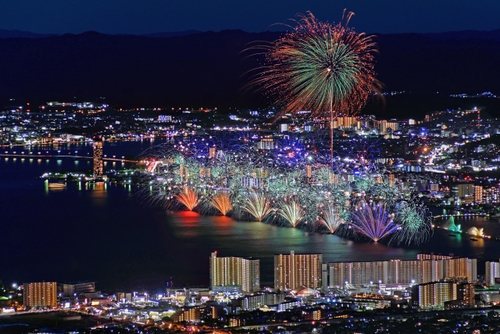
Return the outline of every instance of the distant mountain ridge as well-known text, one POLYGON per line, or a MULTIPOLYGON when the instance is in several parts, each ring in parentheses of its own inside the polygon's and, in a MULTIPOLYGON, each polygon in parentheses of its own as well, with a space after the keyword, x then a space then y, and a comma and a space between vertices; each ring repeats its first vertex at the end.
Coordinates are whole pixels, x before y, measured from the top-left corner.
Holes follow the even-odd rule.
MULTIPOLYGON (((249 80, 248 72, 260 66, 263 60, 244 51, 250 42, 275 40, 281 36, 281 32, 249 33, 237 30, 226 30, 218 32, 187 32, 150 34, 146 36, 132 35, 107 35, 92 31, 80 34, 50 35, 0 31, 0 98, 22 97, 39 100, 85 98, 105 96, 110 103, 126 106, 201 107, 237 108, 254 108, 270 105, 272 101, 266 97, 247 88, 249 80)), ((500 30, 486 32, 469 31, 434 34, 377 34, 376 39, 379 49, 375 64, 379 79, 388 91, 402 90, 415 92, 478 93, 488 90, 500 96, 500 61, 500 30)))
MULTIPOLYGON (((26 31, 0 29, 0 39, 5 38, 45 38, 55 36, 67 35, 65 34, 46 34, 34 33, 26 31)), ((201 33, 201 31, 191 30, 186 31, 172 32, 163 32, 144 34, 112 34, 109 36, 141 36, 155 38, 167 38, 184 36, 201 33)), ((76 35, 74 34, 67 34, 70 35, 76 35)), ((86 34, 91 31, 87 31, 86 34)), ((100 32, 94 32, 100 34, 100 32)))
POLYGON ((52 34, 42 34, 29 32, 25 31, 15 30, 10 30, 0 29, 0 38, 45 38, 51 36, 55 36, 52 34))
MULTIPOLYGON (((450 39, 457 39, 461 40, 468 39, 495 40, 500 41, 500 29, 489 31, 466 30, 462 31, 453 31, 437 33, 409 33, 387 34, 374 34, 377 35, 402 35, 402 36, 415 34, 441 40, 450 39)), ((191 30, 185 31, 163 32, 141 34, 108 34, 97 32, 96 33, 113 36, 140 36, 156 38, 166 38, 186 36, 188 35, 204 33, 203 31, 191 30)), ((65 34, 48 34, 34 33, 26 31, 0 29, 0 38, 44 38, 52 36, 59 36, 65 34)), ((79 34, 70 34, 74 36, 79 34)))
POLYGON ((202 33, 201 31, 191 30, 187 30, 189 31, 171 32, 164 32, 145 34, 141 34, 140 36, 150 37, 155 38, 165 38, 178 37, 202 33))
POLYGON ((500 41, 500 29, 489 31, 480 31, 470 30, 449 32, 437 33, 427 33, 421 34, 431 38, 443 40, 449 39, 470 40, 474 39, 485 40, 493 40, 500 41))

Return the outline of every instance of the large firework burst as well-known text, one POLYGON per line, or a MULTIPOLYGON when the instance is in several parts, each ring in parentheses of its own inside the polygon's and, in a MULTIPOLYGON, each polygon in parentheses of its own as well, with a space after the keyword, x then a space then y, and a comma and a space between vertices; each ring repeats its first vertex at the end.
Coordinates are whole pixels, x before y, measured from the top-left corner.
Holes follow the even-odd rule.
POLYGON ((292 201, 288 203, 283 203, 280 210, 278 211, 279 215, 285 219, 286 221, 292 225, 292 227, 296 227, 302 220, 304 217, 304 212, 299 203, 295 201, 292 201))
POLYGON ((311 110, 313 116, 323 116, 327 111, 334 112, 350 113, 357 112, 366 102, 370 94, 378 90, 379 84, 374 75, 374 55, 376 47, 373 37, 360 33, 356 33, 354 29, 348 27, 349 20, 353 16, 352 12, 348 13, 343 21, 334 25, 318 21, 312 13, 300 14, 295 26, 282 37, 273 43, 263 46, 265 54, 265 63, 262 73, 253 81, 265 90, 278 93, 278 97, 282 108, 281 114, 303 110, 311 110))
POLYGON ((245 200, 245 205, 244 203, 243 209, 258 221, 262 221, 266 217, 272 213, 273 211, 266 197, 263 195, 253 190, 249 192, 249 193, 245 200))
POLYGON ((226 216, 233 208, 233 207, 229 194, 225 193, 218 193, 208 202, 224 216, 226 216))
POLYGON ((200 203, 200 199, 198 195, 193 190, 186 186, 182 188, 181 192, 174 196, 177 200, 178 201, 186 207, 189 211, 193 211, 196 206, 200 203))
POLYGON ((351 213, 353 221, 352 227, 356 233, 358 233, 375 242, 376 242, 392 234, 398 230, 399 226, 394 223, 393 216, 387 212, 385 203, 378 203, 370 204, 362 200, 351 213))
POLYGON ((431 218, 423 204, 415 199, 411 200, 407 200, 397 203, 397 210, 396 221, 400 224, 401 228, 394 236, 391 241, 397 244, 419 244, 427 241, 431 234, 431 218))
POLYGON ((341 209, 329 203, 326 207, 320 214, 318 218, 318 223, 322 225, 327 228, 330 233, 334 234, 341 225, 345 223, 345 212, 342 212, 341 209))

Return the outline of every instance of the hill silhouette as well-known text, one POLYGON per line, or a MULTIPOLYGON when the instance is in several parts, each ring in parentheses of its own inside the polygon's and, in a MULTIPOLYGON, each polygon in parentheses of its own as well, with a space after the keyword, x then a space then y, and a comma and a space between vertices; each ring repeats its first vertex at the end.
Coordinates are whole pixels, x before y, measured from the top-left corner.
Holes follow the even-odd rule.
MULTIPOLYGON (((271 102, 261 95, 244 89, 249 80, 248 71, 259 66, 259 57, 249 57, 249 52, 242 52, 252 41, 271 41, 280 37, 280 32, 249 33, 236 30, 218 32, 195 32, 160 34, 146 36, 124 35, 108 35, 92 32, 54 36, 16 37, 0 38, 0 98, 27 98, 46 101, 106 97, 107 101, 117 106, 206 107, 233 108, 254 108, 268 106, 271 102)), ((497 78, 500 71, 500 32, 468 32, 437 34, 413 34, 377 35, 376 40, 379 47, 376 66, 379 80, 383 82, 386 91, 405 91, 423 93, 480 93, 487 90, 500 95, 500 82, 497 78)))

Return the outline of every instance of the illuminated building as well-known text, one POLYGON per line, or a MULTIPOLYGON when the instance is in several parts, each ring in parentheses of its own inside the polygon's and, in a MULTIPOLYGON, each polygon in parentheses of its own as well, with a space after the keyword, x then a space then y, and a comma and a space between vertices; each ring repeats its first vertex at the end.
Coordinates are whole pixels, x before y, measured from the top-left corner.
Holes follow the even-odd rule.
POLYGON ((334 128, 342 128, 340 129, 348 128, 352 128, 356 127, 359 128, 358 123, 358 121, 356 117, 348 116, 340 116, 342 117, 337 117, 335 121, 334 119, 334 128))
POLYGON ((469 183, 464 183, 460 184, 457 184, 453 185, 451 191, 451 195, 456 199, 465 199, 466 197, 470 197, 474 196, 474 185, 469 183))
POLYGON ((460 279, 469 282, 476 282, 477 278, 477 260, 465 258, 452 258, 448 256, 430 255, 423 254, 418 256, 418 260, 397 260, 383 261, 361 262, 341 262, 329 263, 327 272, 329 277, 328 286, 332 287, 337 286, 343 286, 347 284, 354 285, 360 285, 367 284, 371 282, 389 285, 409 285, 418 284, 448 279, 460 279))
POLYGON ((23 283, 23 302, 25 307, 55 307, 57 304, 57 282, 34 282, 32 283, 23 283))
POLYGON ((412 290, 412 301, 413 305, 423 309, 434 308, 444 308, 444 303, 448 301, 452 301, 457 299, 457 282, 445 281, 447 282, 431 282, 414 286, 412 290))
POLYGON ((436 260, 451 259, 454 257, 446 255, 426 254, 417 254, 417 260, 436 260))
POLYGON ((289 124, 284 123, 279 125, 280 132, 285 132, 289 131, 289 124))
POLYGON ((445 279, 457 279, 462 278, 467 280, 467 282, 471 282, 475 283, 477 280, 477 259, 459 258, 455 258, 443 261, 444 267, 445 279))
POLYGON ((264 185, 264 180, 263 178, 251 177, 242 177, 242 187, 249 188, 262 188, 264 185))
POLYGON ((197 307, 192 307, 186 308, 188 307, 179 310, 174 314, 171 317, 174 323, 183 322, 199 322, 201 319, 201 311, 199 306, 195 306, 197 307))
POLYGON ((391 173, 389 175, 389 185, 394 186, 396 183, 395 179, 395 175, 391 173))
POLYGON ((209 150, 209 158, 211 158, 211 159, 216 157, 217 151, 215 147, 210 147, 209 150))
POLYGON ((474 201, 477 203, 482 203, 483 201, 483 187, 481 186, 474 186, 474 201))
POLYGON ((60 293, 65 297, 83 294, 95 293, 96 292, 95 287, 95 282, 77 282, 75 283, 65 283, 59 284, 58 288, 60 293))
POLYGON ((275 305, 277 305, 285 301, 285 293, 279 293, 261 292, 256 294, 248 295, 232 300, 231 303, 232 308, 238 310, 252 311, 264 306, 275 305))
POLYGON ((223 290, 230 289, 235 287, 240 288, 242 293, 251 293, 260 290, 260 260, 256 259, 251 259, 239 257, 217 257, 217 252, 212 252, 210 259, 210 267, 211 289, 214 290, 223 290))
POLYGON ((159 123, 160 122, 173 122, 173 116, 171 115, 159 115, 157 119, 159 123))
POLYGON ((288 254, 280 254, 274 256, 274 288, 278 290, 293 290, 303 287, 315 289, 321 287, 322 267, 322 254, 296 254, 293 250, 288 254))
POLYGON ((93 143, 93 174, 94 178, 100 178, 102 177, 104 173, 103 164, 103 142, 99 140, 95 139, 93 143))
POLYGON ((399 129, 399 123, 395 121, 393 121, 381 120, 377 122, 378 124, 378 129, 380 134, 385 134, 389 128, 390 129, 393 131, 398 131, 399 129))
POLYGON ((485 266, 485 281, 486 285, 491 286, 495 285, 496 284, 500 284, 500 263, 498 262, 494 262, 486 261, 485 266))
POLYGON ((257 143, 257 148, 260 149, 264 149, 271 150, 276 148, 275 145, 273 138, 262 138, 260 142, 257 143))
POLYGON ((471 283, 467 283, 463 282, 465 283, 459 283, 457 287, 457 298, 460 306, 471 306, 475 305, 475 289, 473 284, 471 283))
POLYGON ((451 281, 440 281, 436 282, 431 282, 417 285, 412 287, 412 305, 422 309, 448 309, 466 307, 472 307, 475 303, 474 297, 475 291, 473 283, 451 281))

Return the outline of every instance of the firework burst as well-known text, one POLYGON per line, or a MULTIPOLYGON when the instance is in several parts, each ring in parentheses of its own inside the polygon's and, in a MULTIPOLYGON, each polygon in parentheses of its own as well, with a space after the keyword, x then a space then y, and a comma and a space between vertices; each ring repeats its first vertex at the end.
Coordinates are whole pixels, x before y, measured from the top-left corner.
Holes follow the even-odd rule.
POLYGON ((261 74, 254 79, 254 83, 266 90, 278 93, 279 101, 283 107, 282 113, 304 110, 312 110, 312 116, 323 116, 326 111, 335 111, 345 113, 357 112, 366 102, 371 93, 378 91, 379 84, 374 76, 374 54, 376 50, 376 45, 372 36, 359 33, 348 27, 349 20, 353 16, 352 12, 348 13, 343 21, 335 25, 318 21, 312 13, 299 15, 292 30, 273 43, 259 47, 264 51, 265 61, 261 74))
POLYGON ((200 203, 200 200, 198 194, 193 191, 193 190, 186 186, 182 188, 181 192, 174 196, 177 200, 177 201, 185 206, 189 211, 193 211, 196 206, 200 203))
POLYGON ((255 192, 256 191, 251 191, 248 196, 245 200, 245 202, 242 209, 248 213, 258 221, 262 221, 266 217, 272 213, 273 211, 266 197, 262 194, 255 192))
POLYGON ((279 215, 292 225, 292 227, 296 227, 302 220, 304 217, 304 212, 300 206, 296 201, 292 201, 288 203, 284 203, 281 208, 278 212, 279 215))
POLYGON ((225 193, 218 193, 220 194, 217 194, 210 200, 210 204, 216 209, 224 216, 226 216, 233 208, 233 207, 229 194, 225 193))
POLYGON ((397 244, 420 244, 427 241, 430 237, 431 233, 431 218, 424 207, 416 199, 411 201, 403 201, 397 204, 397 209, 396 220, 401 227, 391 241, 397 244))
POLYGON ((399 226, 394 223, 392 215, 386 211, 386 205, 382 203, 370 204, 362 200, 351 213, 352 219, 352 227, 355 232, 375 242, 376 242, 392 234, 398 230, 399 226))
POLYGON ((325 210, 323 210, 320 214, 318 222, 322 225, 326 227, 331 234, 334 234, 341 225, 345 223, 345 218, 340 209, 331 204, 328 204, 325 210))

